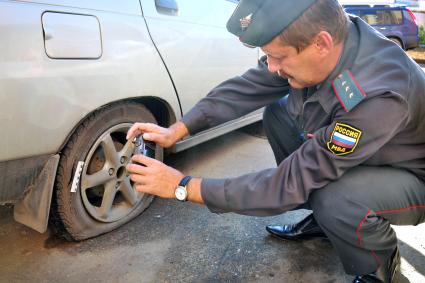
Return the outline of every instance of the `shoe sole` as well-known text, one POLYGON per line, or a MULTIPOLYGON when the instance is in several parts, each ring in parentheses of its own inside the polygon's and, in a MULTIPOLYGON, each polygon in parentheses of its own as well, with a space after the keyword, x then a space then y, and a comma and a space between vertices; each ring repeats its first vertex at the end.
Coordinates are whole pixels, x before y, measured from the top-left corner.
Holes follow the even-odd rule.
POLYGON ((283 240, 295 241, 299 241, 306 240, 314 238, 323 238, 328 239, 325 235, 321 234, 313 234, 296 237, 287 237, 275 234, 268 231, 270 235, 276 238, 283 240))

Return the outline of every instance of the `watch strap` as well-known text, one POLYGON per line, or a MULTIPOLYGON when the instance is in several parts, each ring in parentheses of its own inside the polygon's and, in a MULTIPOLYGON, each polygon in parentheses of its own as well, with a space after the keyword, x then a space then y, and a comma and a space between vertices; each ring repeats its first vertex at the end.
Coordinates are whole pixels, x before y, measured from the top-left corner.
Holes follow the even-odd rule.
POLYGON ((186 187, 189 182, 192 178, 192 176, 185 176, 180 182, 178 185, 179 186, 186 187))

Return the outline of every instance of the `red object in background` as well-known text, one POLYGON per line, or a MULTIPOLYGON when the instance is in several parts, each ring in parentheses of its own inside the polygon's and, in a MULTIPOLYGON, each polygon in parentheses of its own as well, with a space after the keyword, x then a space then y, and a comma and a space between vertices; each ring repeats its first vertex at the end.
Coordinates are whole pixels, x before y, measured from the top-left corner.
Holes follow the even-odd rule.
POLYGON ((408 8, 406 9, 411 17, 415 23, 417 25, 418 25, 416 17, 413 12, 409 9, 408 8))

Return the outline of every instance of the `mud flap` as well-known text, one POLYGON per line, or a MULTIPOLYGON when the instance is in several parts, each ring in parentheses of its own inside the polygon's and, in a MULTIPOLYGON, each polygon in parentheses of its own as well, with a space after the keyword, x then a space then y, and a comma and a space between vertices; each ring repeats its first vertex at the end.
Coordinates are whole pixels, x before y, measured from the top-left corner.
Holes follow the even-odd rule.
POLYGON ((43 234, 47 229, 49 213, 53 189, 59 159, 59 155, 54 155, 49 158, 34 183, 28 186, 22 199, 15 204, 14 209, 14 219, 18 222, 23 224, 43 234))

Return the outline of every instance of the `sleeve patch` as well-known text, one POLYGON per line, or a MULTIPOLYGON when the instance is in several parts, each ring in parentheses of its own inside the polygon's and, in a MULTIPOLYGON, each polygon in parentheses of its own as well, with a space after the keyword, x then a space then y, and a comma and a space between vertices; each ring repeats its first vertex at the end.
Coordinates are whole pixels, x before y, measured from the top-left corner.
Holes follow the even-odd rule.
POLYGON ((349 70, 345 70, 333 81, 332 85, 335 93, 338 99, 347 113, 350 111, 366 97, 366 95, 360 86, 355 79, 353 75, 349 70))
POLYGON ((329 142, 327 142, 327 146, 330 151, 336 155, 345 155, 354 152, 356 148, 362 134, 362 131, 351 126, 344 124, 340 123, 336 123, 329 142))

